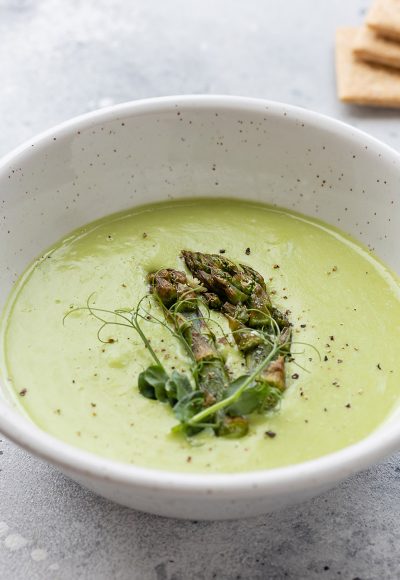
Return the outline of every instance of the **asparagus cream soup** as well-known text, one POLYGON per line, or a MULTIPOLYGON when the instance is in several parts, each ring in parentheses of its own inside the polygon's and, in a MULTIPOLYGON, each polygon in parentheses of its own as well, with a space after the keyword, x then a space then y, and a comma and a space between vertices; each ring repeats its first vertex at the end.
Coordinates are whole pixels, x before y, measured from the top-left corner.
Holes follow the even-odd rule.
POLYGON ((2 318, 3 376, 20 407, 40 428, 68 443, 105 457, 139 466, 189 472, 238 472, 283 466, 315 458, 357 442, 378 427, 399 403, 399 362, 397 343, 400 317, 399 281, 371 252, 340 231, 316 220, 282 209, 254 203, 222 199, 193 199, 144 206, 94 222, 70 234, 39 257, 18 281, 2 318))

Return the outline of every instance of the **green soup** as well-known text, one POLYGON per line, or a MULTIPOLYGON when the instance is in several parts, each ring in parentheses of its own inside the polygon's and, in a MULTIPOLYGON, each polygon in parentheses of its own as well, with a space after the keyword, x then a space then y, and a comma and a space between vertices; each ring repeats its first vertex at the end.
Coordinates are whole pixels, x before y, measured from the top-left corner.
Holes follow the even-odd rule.
MULTIPOLYGON (((144 206, 87 225, 53 246, 27 270, 16 285, 3 321, 4 375, 20 406, 39 427, 66 442, 111 459, 147 467, 190 472, 237 472, 283 466, 315 458, 357 442, 379 426, 398 403, 400 362, 396 340, 399 335, 400 307, 399 281, 369 251, 338 230, 316 220, 284 210, 242 201, 201 199, 144 206), (233 260, 248 264, 264 276, 278 308, 289 311, 294 330, 292 350, 295 360, 287 365, 287 389, 278 410, 266 414, 250 416, 250 433, 241 439, 228 439, 203 433, 189 440, 170 431, 177 422, 169 405, 143 398, 137 388, 137 375, 151 363, 148 352, 133 329, 112 326, 102 329, 103 343, 96 337, 100 322, 83 310, 75 311, 63 321, 66 312, 85 305, 89 296, 98 309, 132 308, 148 290, 145 278, 148 271, 166 267, 184 269, 178 253, 184 248, 217 254, 222 249, 233 260)), ((188 364, 184 353, 165 327, 145 322, 153 346, 168 369, 186 370, 188 364)), ((227 364, 240 364, 232 358, 227 364)))

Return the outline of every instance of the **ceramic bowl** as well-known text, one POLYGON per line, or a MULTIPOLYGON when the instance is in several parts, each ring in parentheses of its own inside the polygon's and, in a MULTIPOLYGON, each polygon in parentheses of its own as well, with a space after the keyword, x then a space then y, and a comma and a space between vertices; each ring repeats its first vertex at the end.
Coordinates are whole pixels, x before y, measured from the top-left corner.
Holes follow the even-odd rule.
MULTIPOLYGON (((41 251, 75 228, 108 214, 148 202, 191 196, 225 196, 268 202, 320 218, 342 229, 370 247, 396 271, 400 272, 400 196, 400 156, 384 144, 349 126, 312 112, 282 104, 237 97, 187 96, 133 102, 94 112, 69 121, 33 139, 3 159, 0 166, 0 309, 4 305, 14 281, 41 251)), ((45 433, 18 411, 4 385, 0 385, 0 431, 19 445, 52 464, 81 484, 112 500, 137 509, 167 516, 198 519, 236 518, 261 514, 318 494, 350 475, 369 466, 400 447, 400 422, 396 413, 367 438, 338 452, 310 461, 282 468, 237 474, 215 475, 191 475, 147 469, 110 461, 70 446, 45 433)))

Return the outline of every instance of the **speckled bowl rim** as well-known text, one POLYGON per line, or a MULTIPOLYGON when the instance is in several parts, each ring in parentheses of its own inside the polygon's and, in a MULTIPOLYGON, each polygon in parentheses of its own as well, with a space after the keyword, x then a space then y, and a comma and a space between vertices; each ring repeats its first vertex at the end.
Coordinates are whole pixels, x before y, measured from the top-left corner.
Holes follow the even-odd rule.
MULTIPOLYGON (((384 423, 366 438, 339 451, 308 461, 284 467, 238 473, 214 474, 176 472, 146 468, 114 461, 95 455, 63 442, 41 430, 26 417, 6 406, 0 400, 0 432, 26 450, 78 477, 91 477, 132 486, 156 490, 168 490, 186 494, 197 493, 214 493, 234 497, 279 493, 324 486, 364 469, 400 448, 400 424, 384 423)), ((391 157, 400 164, 400 156, 395 150, 369 135, 347 124, 324 115, 283 103, 253 98, 218 95, 186 95, 144 99, 120 104, 81 115, 54 127, 25 142, 0 160, 0 173, 10 165, 35 153, 40 148, 49 148, 54 136, 61 137, 89 127, 96 123, 117 120, 122 116, 130 115, 157 114, 179 108, 220 109, 259 113, 267 111, 274 116, 280 116, 285 112, 310 125, 339 136, 358 147, 367 145, 383 155, 391 157)))

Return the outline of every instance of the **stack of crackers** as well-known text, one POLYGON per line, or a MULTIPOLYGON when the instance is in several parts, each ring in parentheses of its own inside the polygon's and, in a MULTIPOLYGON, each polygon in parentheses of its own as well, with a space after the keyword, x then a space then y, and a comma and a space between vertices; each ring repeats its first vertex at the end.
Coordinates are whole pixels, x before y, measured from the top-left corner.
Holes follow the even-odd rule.
POLYGON ((336 64, 338 95, 341 100, 345 102, 363 105, 387 107, 400 107, 400 0, 375 0, 362 27, 358 28, 350 27, 337 29, 336 46, 336 64))

